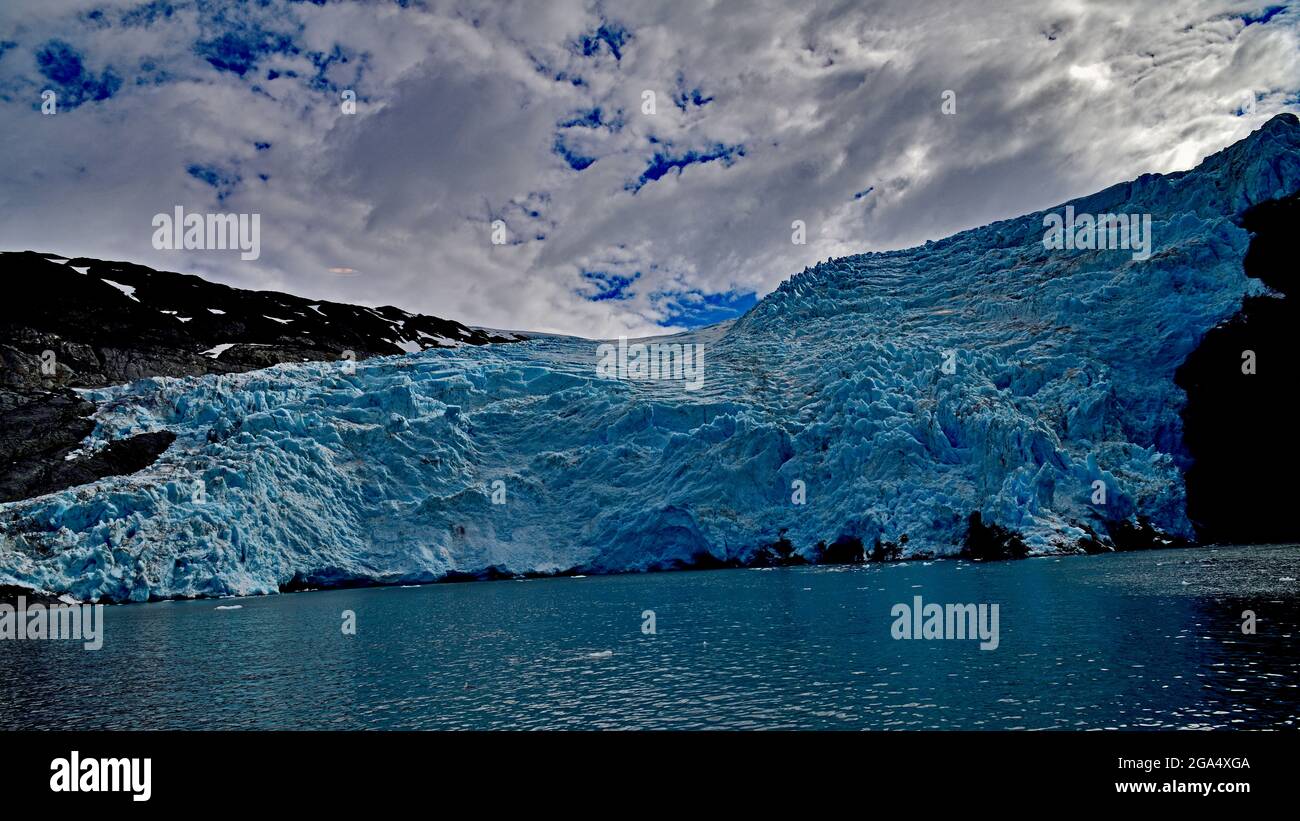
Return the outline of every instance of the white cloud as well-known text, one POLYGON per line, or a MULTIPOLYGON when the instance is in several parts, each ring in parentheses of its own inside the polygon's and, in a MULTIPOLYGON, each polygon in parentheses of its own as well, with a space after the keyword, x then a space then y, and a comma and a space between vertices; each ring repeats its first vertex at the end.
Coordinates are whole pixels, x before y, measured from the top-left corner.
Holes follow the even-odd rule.
POLYGON ((133 260, 236 284, 369 304, 393 304, 477 324, 602 336, 655 332, 668 306, 700 301, 691 292, 766 291, 805 266, 834 255, 902 247, 1059 202, 1147 172, 1184 169, 1283 110, 1296 110, 1300 76, 1300 16, 1294 9, 1250 26, 1240 16, 1261 14, 1262 4, 1205 1, 1139 9, 1127 2, 955 3, 942 10, 900 0, 863 4, 713 3, 575 2, 545 4, 433 3, 422 9, 352 4, 274 6, 255 15, 206 16, 183 2, 148 25, 122 26, 120 18, 134 3, 9 3, 1 13, 0 100, 0 213, 0 246, 133 260), (262 213, 262 256, 255 263, 213 252, 159 252, 150 247, 151 216, 180 206, 262 213), (122 85, 107 99, 42 117, 37 53, 53 39, 68 43, 92 79, 115 73, 122 85), (245 74, 217 70, 195 46, 227 35, 275 48, 265 54, 231 53, 245 74), (728 157, 684 166, 629 192, 657 152, 676 160, 691 151, 728 157), (591 301, 585 269, 634 278, 622 299, 591 301), (238 179, 220 207, 213 188, 186 170, 195 165, 238 179), (557 127, 596 108, 619 127, 557 127), (355 117, 340 113, 338 92, 351 86, 361 97, 355 117), (512 244, 492 246, 489 222, 506 220, 512 244), (556 141, 593 164, 578 172, 556 153, 556 141), (808 225, 808 244, 792 246, 790 224, 798 218, 808 225), (943 90, 956 91, 957 114, 940 113, 943 90), (657 93, 657 114, 640 113, 645 88, 657 93))

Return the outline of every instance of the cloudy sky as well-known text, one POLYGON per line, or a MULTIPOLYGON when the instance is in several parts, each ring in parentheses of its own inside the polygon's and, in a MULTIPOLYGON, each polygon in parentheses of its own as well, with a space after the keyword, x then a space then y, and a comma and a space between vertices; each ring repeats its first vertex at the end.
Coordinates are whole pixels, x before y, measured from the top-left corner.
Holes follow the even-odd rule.
POLYGON ((904 247, 1057 203, 1148 171, 1184 170, 1281 111, 1300 111, 1300 5, 1208 1, 764 2, 752 0, 342 3, 3 0, 0 17, 0 247, 134 261, 228 283, 377 306, 389 304, 490 327, 557 331, 594 337, 663 332, 731 318, 805 265, 848 253, 904 247), (261 214, 261 257, 242 262, 238 252, 154 250, 152 218, 178 205, 192 211, 261 214), (505 245, 492 244, 492 221, 507 225, 505 245), (806 223, 807 244, 792 243, 793 221, 806 223), (45 90, 56 92, 57 114, 41 111, 45 90), (348 90, 357 96, 355 115, 341 110, 348 90))

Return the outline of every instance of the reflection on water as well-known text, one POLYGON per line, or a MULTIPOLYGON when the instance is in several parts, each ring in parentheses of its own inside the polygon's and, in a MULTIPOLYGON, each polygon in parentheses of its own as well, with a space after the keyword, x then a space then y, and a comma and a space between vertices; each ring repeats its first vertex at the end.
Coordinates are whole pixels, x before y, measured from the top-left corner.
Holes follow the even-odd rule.
POLYGON ((1300 547, 1237 547, 981 564, 946 561, 858 567, 692 572, 319 592, 239 600, 240 609, 217 609, 232 602, 202 601, 109 607, 104 649, 89 653, 73 642, 0 641, 0 728, 744 728, 1167 728, 1294 727, 1297 719, 1300 648, 1300 547), (890 638, 891 608, 918 595, 937 603, 997 603, 1000 610, 1000 645, 981 652, 976 641, 900 641, 890 638), (356 611, 356 636, 341 631, 344 610, 356 611), (1245 609, 1258 615, 1256 635, 1241 632, 1245 609), (654 610, 656 635, 641 632, 645 610, 654 610))

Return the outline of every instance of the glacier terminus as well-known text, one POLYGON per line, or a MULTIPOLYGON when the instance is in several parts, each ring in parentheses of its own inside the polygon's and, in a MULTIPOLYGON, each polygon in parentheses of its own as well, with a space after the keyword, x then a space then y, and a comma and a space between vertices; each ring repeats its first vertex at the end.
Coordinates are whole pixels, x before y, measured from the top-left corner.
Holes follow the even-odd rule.
POLYGON ((1252 235, 1238 221, 1249 208, 1300 190, 1300 124, 1284 114, 1187 172, 1142 177, 1067 203, 1076 213, 1150 215, 1149 258, 1118 249, 1045 248, 1043 221, 1065 205, 974 229, 912 249, 831 259, 790 278, 738 320, 657 341, 707 352, 701 381, 600 378, 598 341, 541 335, 507 345, 445 347, 360 361, 288 363, 245 373, 150 379, 82 393, 96 405, 90 451, 127 436, 167 430, 176 440, 144 470, 0 505, 0 582, 92 602, 260 594, 290 589, 505 575, 618 572, 870 556, 947 556, 968 549, 973 530, 1035 554, 1074 552, 1140 531, 1165 544, 1196 540, 1183 477, 1190 463, 1180 412, 1186 400, 1174 373, 1208 333, 1269 287, 1242 269, 1252 235))

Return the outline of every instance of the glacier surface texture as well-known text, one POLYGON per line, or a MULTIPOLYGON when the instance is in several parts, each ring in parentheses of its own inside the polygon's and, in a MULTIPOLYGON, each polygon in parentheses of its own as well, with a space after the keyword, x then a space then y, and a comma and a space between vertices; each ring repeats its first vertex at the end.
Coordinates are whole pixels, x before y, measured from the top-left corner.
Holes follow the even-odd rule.
POLYGON ((1070 203, 1080 213, 1152 214, 1154 242, 1149 260, 1125 250, 1048 250, 1043 244, 1045 211, 989 225, 913 249, 835 259, 793 276, 738 321, 661 341, 703 344, 704 385, 597 378, 597 342, 562 337, 365 360, 348 374, 340 363, 288 364, 237 375, 152 379, 84 394, 99 406, 88 449, 133 434, 166 429, 178 437, 155 463, 141 472, 0 506, 0 581, 96 601, 270 593, 293 586, 430 581, 458 574, 604 572, 748 562, 775 543, 809 558, 823 545, 889 543, 911 554, 959 552, 972 514, 1018 535, 1032 552, 1072 550, 1092 533, 1105 540, 1117 524, 1144 521, 1170 539, 1194 537, 1186 512, 1180 410, 1185 400, 1173 373, 1211 328, 1235 314, 1246 295, 1267 291, 1241 268, 1250 235, 1234 221, 1247 207, 1300 189, 1300 125, 1281 116, 1190 172, 1142 177, 1070 203), (1104 506, 1093 502, 1097 480, 1107 489, 1104 506), (792 501, 801 481, 807 501, 792 501))

